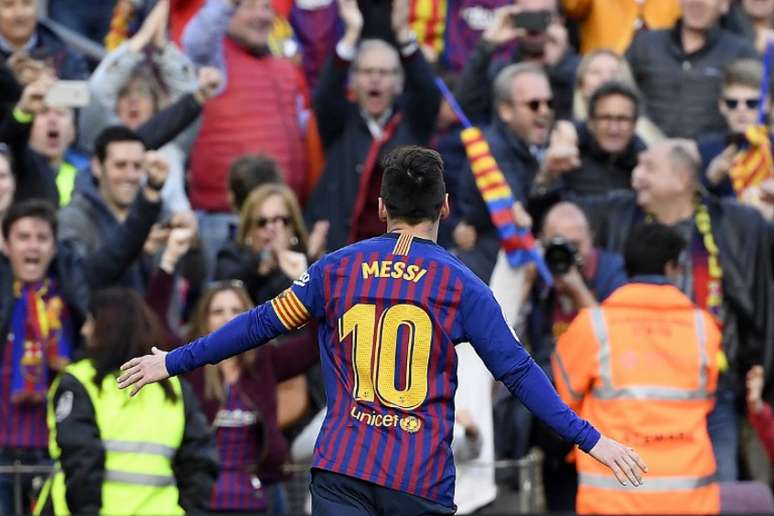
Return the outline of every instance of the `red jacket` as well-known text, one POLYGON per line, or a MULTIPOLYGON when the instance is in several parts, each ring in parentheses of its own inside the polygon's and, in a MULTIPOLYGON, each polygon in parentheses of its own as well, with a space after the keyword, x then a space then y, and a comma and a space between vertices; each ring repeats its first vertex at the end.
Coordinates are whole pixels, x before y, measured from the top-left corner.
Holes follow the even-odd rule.
POLYGON ((202 126, 190 158, 190 200, 194 208, 217 212, 227 212, 231 210, 228 199, 228 169, 235 159, 247 153, 266 153, 278 162, 288 185, 302 203, 309 187, 309 162, 307 158, 306 125, 302 118, 310 115, 304 108, 309 105, 308 93, 302 73, 291 61, 270 56, 256 57, 226 36, 223 45, 228 81, 225 91, 207 103, 204 109, 202 126))

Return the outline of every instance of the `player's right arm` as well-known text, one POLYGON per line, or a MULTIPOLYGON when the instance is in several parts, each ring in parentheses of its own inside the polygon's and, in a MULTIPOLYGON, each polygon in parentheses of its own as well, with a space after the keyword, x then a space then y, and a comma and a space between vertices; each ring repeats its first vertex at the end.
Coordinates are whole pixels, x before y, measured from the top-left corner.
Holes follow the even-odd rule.
POLYGON ((490 289, 478 281, 470 281, 466 287, 461 308, 463 332, 496 379, 504 383, 511 393, 548 426, 565 439, 578 445, 581 449, 609 467, 624 486, 628 478, 635 487, 641 483, 641 471, 647 471, 646 465, 633 450, 603 436, 588 422, 577 416, 561 399, 545 374, 525 350, 508 324, 490 289))
POLYGON ((318 261, 289 288, 273 299, 236 317, 216 331, 168 353, 154 348, 152 354, 130 360, 121 367, 122 374, 118 379, 118 386, 122 389, 134 385, 130 395, 135 395, 144 385, 159 381, 165 378, 189 372, 206 364, 215 364, 227 358, 261 345, 280 335, 304 326, 313 318, 321 316, 323 303, 318 275, 320 266, 318 261))

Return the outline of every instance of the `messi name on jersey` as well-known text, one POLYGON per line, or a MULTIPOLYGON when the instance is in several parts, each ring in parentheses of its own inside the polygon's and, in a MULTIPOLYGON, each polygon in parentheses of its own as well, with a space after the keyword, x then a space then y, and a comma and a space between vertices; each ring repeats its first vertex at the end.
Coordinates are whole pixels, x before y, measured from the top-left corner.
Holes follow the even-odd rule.
POLYGON ((379 278, 386 278, 401 279, 417 283, 427 272, 427 270, 417 265, 409 265, 402 261, 378 260, 376 261, 362 263, 362 276, 364 280, 372 277, 379 278))

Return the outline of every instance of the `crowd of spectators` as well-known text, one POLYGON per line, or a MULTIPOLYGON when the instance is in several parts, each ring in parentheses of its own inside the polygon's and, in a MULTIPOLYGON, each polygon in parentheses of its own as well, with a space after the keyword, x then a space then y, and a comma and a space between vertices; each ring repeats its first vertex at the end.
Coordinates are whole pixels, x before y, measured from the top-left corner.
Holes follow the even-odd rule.
MULTIPOLYGON (((465 114, 481 130, 514 196, 514 221, 531 229, 540 248, 569 248, 572 259, 550 285, 529 266, 524 267, 517 305, 505 308, 521 340, 550 377, 555 344, 581 310, 599 305, 628 280, 622 254, 635 226, 653 222, 672 227, 686 242, 674 283, 696 306, 709 312, 723 337, 715 404, 706 421, 721 481, 772 481, 761 443, 771 458, 774 349, 774 179, 772 97, 763 87, 773 73, 764 58, 774 44, 774 0, 53 0, 1 0, 0 13, 0 465, 49 465, 46 390, 69 363, 89 355, 81 329, 97 316, 93 301, 104 288, 130 289, 154 311, 167 349, 222 326, 238 313, 277 296, 323 254, 386 231, 377 211, 383 155, 399 145, 433 146, 442 154, 453 213, 443 222, 438 241, 497 291, 500 238, 460 140, 462 123, 435 83, 447 83, 465 114), (87 102, 54 93, 67 86, 88 91, 87 102), (85 55, 79 37, 104 52, 85 55)), ((201 509, 289 513, 282 466, 290 460, 290 446, 324 406, 315 328, 308 328, 188 378, 210 426, 223 473, 196 485, 211 485, 211 495, 196 500, 201 509)), ((574 510, 577 481, 565 448, 515 400, 498 394, 484 374, 479 383, 491 398, 493 420, 463 412, 456 432, 476 443, 472 458, 521 459, 535 446, 543 449, 548 509, 574 510), (479 436, 483 421, 489 435, 482 453, 479 436)), ((0 515, 15 511, 13 478, 0 473, 0 515)), ((25 477, 23 507, 29 509, 39 486, 25 477)), ((471 506, 471 511, 492 501, 494 490, 471 506)))

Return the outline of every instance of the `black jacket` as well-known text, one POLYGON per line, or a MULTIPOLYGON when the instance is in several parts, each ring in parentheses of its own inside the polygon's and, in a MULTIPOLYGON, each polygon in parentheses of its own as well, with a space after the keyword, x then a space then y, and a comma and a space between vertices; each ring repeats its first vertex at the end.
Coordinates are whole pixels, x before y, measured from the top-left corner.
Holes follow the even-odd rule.
MULTIPOLYGON (((54 395, 53 406, 57 406, 62 395, 67 392, 72 393, 72 408, 70 414, 57 422, 56 441, 61 451, 59 462, 65 475, 66 498, 68 507, 73 514, 98 514, 102 506, 102 487, 105 471, 105 450, 100 435, 92 402, 85 388, 74 376, 64 373, 54 395)), ((185 419, 185 426, 183 439, 172 460, 172 465, 179 492, 179 505, 188 513, 206 511, 210 493, 219 472, 218 458, 214 440, 207 421, 188 383, 181 380, 185 419)))
MULTIPOLYGON (((500 245, 498 233, 491 219, 487 206, 476 185, 469 163, 466 163, 462 170, 460 179, 461 187, 461 197, 458 210, 463 220, 475 227, 477 234, 476 246, 473 250, 459 253, 459 258, 483 281, 488 283, 495 264, 500 245)), ((482 132, 490 147, 491 152, 511 189, 515 200, 525 203, 533 181, 540 165, 526 143, 513 135, 503 123, 496 119, 494 123, 482 132)))
MULTIPOLYGON (((38 22, 35 32, 37 39, 35 46, 30 52, 32 54, 41 53, 52 60, 54 68, 56 72, 57 78, 64 80, 84 80, 88 78, 90 74, 87 63, 84 57, 68 48, 65 42, 56 34, 51 30, 38 22)), ((12 54, 0 48, 0 56, 5 62, 12 54)))
MULTIPOLYGON (((352 211, 357 199, 361 172, 373 139, 357 104, 349 101, 346 96, 346 86, 351 64, 334 55, 327 63, 320 77, 314 97, 314 108, 319 128, 319 132, 326 154, 326 162, 322 175, 307 204, 307 220, 312 223, 319 220, 329 220, 331 224, 327 240, 328 250, 335 250, 347 244, 352 224, 352 211)), ((401 56, 405 77, 403 94, 396 100, 393 110, 402 113, 402 118, 391 139, 382 145, 378 160, 395 147, 408 144, 427 145, 433 133, 440 102, 440 94, 434 82, 434 74, 418 49, 408 57, 401 56)))
MULTIPOLYGON (((481 40, 474 49, 460 76, 459 82, 455 90, 455 95, 463 111, 475 123, 487 123, 493 118, 493 83, 498 73, 507 65, 521 62, 523 57, 518 51, 514 53, 509 61, 492 60, 498 48, 481 40)), ((555 118, 560 119, 571 119, 574 87, 577 68, 580 62, 580 56, 571 49, 569 49, 555 66, 546 68, 555 104, 555 118)))
MULTIPOLYGON (((774 318, 771 311, 774 306, 774 277, 772 273, 772 226, 764 220, 756 210, 742 205, 731 199, 719 199, 709 196, 704 198, 710 214, 713 236, 719 248, 719 258, 723 273, 723 291, 724 307, 727 314, 723 329, 723 344, 733 375, 734 386, 741 390, 743 376, 752 364, 762 363, 769 374, 774 363, 774 318)), ((574 199, 586 210, 594 234, 599 244, 614 252, 622 252, 627 238, 632 228, 643 219, 643 212, 638 206, 633 192, 614 192, 606 196, 574 199)), ((767 392, 769 401, 774 390, 770 384, 767 392)))
POLYGON ((708 32, 706 44, 703 48, 691 54, 686 54, 681 43, 681 22, 671 29, 639 32, 626 53, 636 82, 645 98, 647 114, 667 136, 695 138, 705 133, 723 131, 725 123, 718 110, 718 99, 721 89, 721 78, 724 68, 735 59, 758 56, 752 45, 741 37, 716 27, 708 32))
POLYGON ((291 285, 292 280, 279 270, 275 270, 265 276, 259 275, 258 270, 261 262, 260 256, 255 254, 252 250, 234 241, 229 241, 218 251, 215 269, 215 280, 222 280, 237 279, 243 282, 253 302, 257 306, 275 297, 291 285))
POLYGON ((561 186, 571 192, 581 195, 595 195, 604 194, 612 190, 622 189, 626 190, 631 189, 631 173, 637 163, 638 154, 646 149, 646 144, 635 134, 629 145, 619 154, 611 154, 601 148, 585 123, 577 125, 579 151, 581 161, 581 165, 578 169, 562 174, 560 180, 561 186))
MULTIPOLYGON (((9 145, 14 161, 13 173, 18 181, 14 200, 19 201, 34 198, 49 200, 54 206, 59 206, 59 195, 56 183, 57 170, 53 170, 45 157, 32 150, 29 146, 29 140, 32 123, 22 123, 16 120, 9 107, 0 119, 0 141, 9 145)), ((143 141, 147 149, 157 149, 173 140, 195 120, 201 112, 201 106, 192 94, 188 94, 155 115, 137 129, 137 133, 143 141)), ((83 182, 78 181, 76 187, 83 182)))

